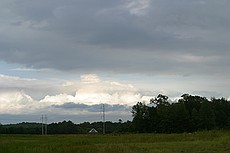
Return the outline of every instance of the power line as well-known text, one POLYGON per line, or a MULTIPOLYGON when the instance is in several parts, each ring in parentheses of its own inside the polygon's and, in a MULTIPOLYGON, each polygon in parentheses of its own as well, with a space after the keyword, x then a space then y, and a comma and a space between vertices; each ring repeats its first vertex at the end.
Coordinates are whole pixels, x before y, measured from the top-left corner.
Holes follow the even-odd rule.
POLYGON ((41 122, 41 129, 42 133, 41 134, 43 135, 47 135, 47 118, 48 120, 47 115, 43 115, 42 113, 41 122))
POLYGON ((44 131, 43 124, 44 116, 42 114, 41 121, 41 126, 42 124, 41 128, 42 132, 41 134, 44 135, 44 131))
POLYGON ((102 116, 103 130, 103 134, 105 134, 105 106, 106 105, 102 104, 102 116))
POLYGON ((47 119, 48 121, 47 115, 45 115, 45 135, 47 135, 47 119))

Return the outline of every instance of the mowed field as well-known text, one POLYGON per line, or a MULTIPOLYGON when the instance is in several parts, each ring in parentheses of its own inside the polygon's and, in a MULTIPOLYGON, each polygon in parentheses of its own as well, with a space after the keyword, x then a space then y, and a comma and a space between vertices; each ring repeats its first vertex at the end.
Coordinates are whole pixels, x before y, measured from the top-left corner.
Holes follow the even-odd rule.
POLYGON ((190 134, 132 134, 110 135, 48 135, 44 136, 40 135, 0 135, 0 153, 230 153, 230 131, 209 131, 205 132, 198 132, 190 134))

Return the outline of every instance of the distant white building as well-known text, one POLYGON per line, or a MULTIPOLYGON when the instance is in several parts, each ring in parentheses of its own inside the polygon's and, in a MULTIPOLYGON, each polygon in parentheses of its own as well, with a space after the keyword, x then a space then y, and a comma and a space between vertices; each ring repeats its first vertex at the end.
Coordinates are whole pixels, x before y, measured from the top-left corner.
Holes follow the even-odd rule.
POLYGON ((93 128, 87 133, 92 134, 97 134, 99 132, 95 129, 93 128))

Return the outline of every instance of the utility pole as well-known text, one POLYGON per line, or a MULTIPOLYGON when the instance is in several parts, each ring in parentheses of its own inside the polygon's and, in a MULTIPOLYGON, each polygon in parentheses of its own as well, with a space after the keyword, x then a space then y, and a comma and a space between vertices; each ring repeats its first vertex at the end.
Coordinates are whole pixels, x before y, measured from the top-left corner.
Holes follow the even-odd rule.
POLYGON ((43 124, 44 116, 42 114, 41 120, 42 124, 41 122, 42 128, 41 126, 42 134, 43 135, 44 135, 44 131, 43 124))
POLYGON ((47 135, 47 115, 45 115, 45 135, 47 135))
POLYGON ((103 114, 102 113, 103 125, 103 134, 105 134, 105 106, 106 105, 102 104, 102 108, 103 114))
POLYGON ((41 129, 42 133, 40 134, 45 135, 47 135, 47 115, 43 115, 42 113, 41 122, 42 122, 41 125, 41 129))

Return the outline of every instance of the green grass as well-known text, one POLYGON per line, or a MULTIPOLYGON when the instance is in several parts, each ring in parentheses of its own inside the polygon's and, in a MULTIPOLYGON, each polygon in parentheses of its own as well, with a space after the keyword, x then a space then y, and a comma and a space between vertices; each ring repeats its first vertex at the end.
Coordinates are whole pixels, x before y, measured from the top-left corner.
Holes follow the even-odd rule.
POLYGON ((191 134, 137 134, 115 135, 50 135, 46 136, 32 135, 0 135, 0 153, 230 153, 230 131, 208 131, 206 132, 199 132, 191 134))

